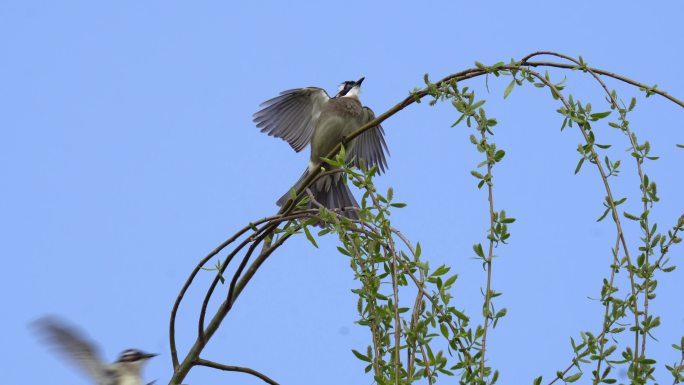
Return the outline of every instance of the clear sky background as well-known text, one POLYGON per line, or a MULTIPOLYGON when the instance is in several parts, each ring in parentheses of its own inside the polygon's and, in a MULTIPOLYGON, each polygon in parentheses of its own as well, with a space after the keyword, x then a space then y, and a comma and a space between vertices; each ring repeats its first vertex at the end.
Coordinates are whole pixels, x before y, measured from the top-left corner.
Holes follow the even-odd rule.
MULTIPOLYGON (((247 222, 275 213, 274 201, 299 177, 309 153, 295 154, 285 142, 260 134, 250 119, 260 103, 285 89, 316 85, 333 91, 341 81, 366 76, 361 100, 379 114, 402 99, 429 73, 433 79, 473 66, 475 60, 491 64, 543 49, 583 56, 590 64, 663 88, 679 98, 684 98, 682 20, 684 3, 675 0, 649 3, 597 1, 447 2, 282 2, 56 1, 0 1, 0 252, 3 262, 0 281, 2 368, 4 384, 87 384, 86 379, 50 352, 27 327, 33 319, 54 313, 85 329, 112 361, 123 348, 135 347, 162 354, 146 369, 146 377, 166 384, 171 373, 167 325, 172 302, 197 260, 247 222)), ((481 78, 470 83, 487 99, 488 114, 499 119, 494 140, 508 155, 495 171, 495 204, 516 218, 509 245, 497 250, 492 288, 505 294, 495 303, 510 310, 490 336, 490 364, 501 371, 501 384, 529 383, 539 374, 548 379, 571 362, 570 338, 582 330, 599 330, 603 316, 598 298, 602 278, 608 274, 615 229, 610 221, 596 223, 604 193, 595 169, 586 166, 578 176, 573 175, 580 136, 575 128, 560 132, 561 119, 549 94, 532 87, 516 88, 504 103, 502 96, 509 79, 489 78, 489 95, 481 78)), ((292 240, 263 266, 207 349, 206 358, 259 370, 283 384, 372 384, 350 349, 364 350, 369 342, 367 329, 358 326, 353 276, 347 259, 335 250, 336 240, 327 238, 315 250, 303 239, 292 240)), ((469 173, 481 159, 468 140, 472 129, 448 126, 458 117, 449 105, 430 107, 425 103, 412 106, 384 123, 391 152, 388 172, 376 181, 381 188, 394 187, 396 199, 409 204, 395 213, 393 223, 414 241, 420 241, 433 266, 448 262, 459 275, 454 300, 477 320, 485 276, 470 247, 486 239, 487 198, 469 173)), ((664 230, 684 212, 682 170, 684 151, 674 145, 684 142, 684 111, 660 97, 640 98, 631 122, 640 139, 649 139, 661 160, 647 164, 647 173, 657 181, 662 200, 652 214, 664 230)), ((659 293, 650 308, 664 319, 649 347, 661 366, 679 358, 669 346, 684 334, 684 268, 660 278, 659 293)), ((599 142, 615 143, 613 155, 623 159, 623 173, 615 187, 618 196, 630 196, 625 209, 638 212, 638 186, 625 139, 612 128, 599 126, 599 142)), ((180 313, 178 328, 181 353, 194 341, 198 306, 212 274, 204 273, 180 313)), ((231 383, 260 384, 256 378, 196 367, 185 381, 189 384, 231 383)), ((597 86, 573 73, 568 77, 571 93, 602 111, 607 109, 597 86)), ((638 92, 609 81, 627 100, 638 92)), ((631 222, 627 231, 634 245, 639 229, 631 222)), ((672 259, 682 265, 682 247, 672 249, 672 259)), ((659 381, 672 382, 659 368, 659 381)))

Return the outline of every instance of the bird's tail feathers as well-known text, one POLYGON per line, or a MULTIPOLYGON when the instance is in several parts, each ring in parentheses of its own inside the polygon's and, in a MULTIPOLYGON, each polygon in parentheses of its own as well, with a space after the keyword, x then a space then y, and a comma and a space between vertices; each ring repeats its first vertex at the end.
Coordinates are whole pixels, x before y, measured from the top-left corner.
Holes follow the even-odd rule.
POLYGON ((293 187, 292 187, 280 198, 276 201, 277 206, 282 207, 289 199, 293 198, 292 190, 296 190, 304 180, 308 177, 309 173, 308 167, 302 175, 294 185, 293 187))
MULTIPOLYGON (((357 220, 358 216, 356 210, 359 206, 341 173, 332 174, 321 177, 309 187, 315 201, 319 203, 330 210, 341 209, 341 215, 351 219, 357 220), (342 210, 351 207, 352 209, 342 210)), ((292 197, 291 190, 298 188, 301 184, 309 175, 308 167, 293 187, 276 202, 278 206, 282 206, 292 197)), ((317 209, 318 207, 315 202, 310 201, 307 206, 308 209, 317 209)))

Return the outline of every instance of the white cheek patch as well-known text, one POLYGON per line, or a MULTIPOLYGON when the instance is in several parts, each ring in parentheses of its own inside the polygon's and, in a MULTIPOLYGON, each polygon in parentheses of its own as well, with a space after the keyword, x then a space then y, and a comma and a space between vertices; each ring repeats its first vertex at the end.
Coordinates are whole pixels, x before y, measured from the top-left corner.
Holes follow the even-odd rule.
POLYGON ((356 86, 352 88, 342 97, 354 97, 358 98, 360 87, 356 86))

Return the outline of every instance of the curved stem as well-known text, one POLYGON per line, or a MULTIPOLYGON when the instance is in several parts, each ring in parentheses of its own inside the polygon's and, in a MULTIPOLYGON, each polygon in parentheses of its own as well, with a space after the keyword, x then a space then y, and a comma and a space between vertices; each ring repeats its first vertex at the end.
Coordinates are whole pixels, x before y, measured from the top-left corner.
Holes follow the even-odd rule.
POLYGON ((279 385, 278 383, 267 376, 253 369, 244 367, 229 365, 222 364, 207 360, 199 358, 195 361, 195 365, 208 367, 225 371, 240 372, 250 374, 258 378, 271 385, 279 385))
POLYGON ((173 368, 176 369, 179 363, 177 353, 177 349, 175 341, 175 322, 178 309, 188 289, 203 266, 222 250, 233 242, 254 226, 277 218, 279 216, 275 216, 267 217, 259 220, 244 227, 219 245, 202 259, 200 261, 193 270, 183 286, 177 297, 171 312, 169 331, 169 337, 173 368))
POLYGON ((286 234, 273 244, 265 243, 259 255, 246 271, 243 276, 236 285, 233 297, 229 300, 225 300, 219 307, 204 331, 205 339, 201 340, 199 336, 187 354, 185 359, 179 365, 171 378, 170 383, 176 385, 181 383, 186 376, 208 341, 218 329, 221 323, 232 307, 232 306, 258 269, 274 251, 284 243, 292 234, 286 234))
MULTIPOLYGON (((237 246, 224 260, 219 270, 215 276, 205 296, 200 312, 198 323, 198 335, 200 339, 204 339, 204 323, 208 304, 215 289, 233 258, 240 251, 249 243, 253 242, 249 252, 250 256, 257 244, 267 236, 261 237, 260 234, 265 234, 264 231, 274 225, 277 226, 283 222, 307 216, 311 214, 311 210, 305 211, 299 211, 293 214, 285 215, 278 215, 266 218, 263 220, 251 224, 250 228, 254 230, 253 234, 237 246), (255 228, 256 225, 265 223, 269 222, 260 228, 255 228)), ((234 280, 240 275, 235 274, 234 280)), ((235 284, 231 283, 231 290, 235 284)), ((241 273, 241 268, 238 273, 241 273)))
MULTIPOLYGON (((613 78, 622 82, 635 86, 666 98, 684 108, 684 101, 681 100, 671 95, 664 91, 659 90, 645 84, 623 76, 607 71, 591 67, 583 67, 597 74, 613 78)), ((559 57, 576 62, 573 58, 562 54, 550 51, 538 51, 525 56, 519 63, 522 65, 527 65, 535 67, 539 66, 543 66, 567 69, 577 69, 580 67, 565 64, 549 62, 529 62, 529 59, 535 56, 546 55, 550 55, 559 57)))

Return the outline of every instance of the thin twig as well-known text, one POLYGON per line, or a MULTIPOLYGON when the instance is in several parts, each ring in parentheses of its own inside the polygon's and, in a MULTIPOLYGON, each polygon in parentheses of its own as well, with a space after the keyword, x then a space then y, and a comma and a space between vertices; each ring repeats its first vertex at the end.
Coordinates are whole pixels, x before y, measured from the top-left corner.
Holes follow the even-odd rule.
MULTIPOLYGON (((483 313, 485 318, 483 329, 480 365, 480 377, 484 379, 485 373, 485 361, 487 336, 489 320, 492 315, 490 313, 491 291, 492 264, 495 239, 495 217, 493 197, 493 184, 491 183, 493 163, 492 155, 489 154, 489 151, 486 151, 487 161, 487 175, 489 178, 486 183, 488 188, 488 196, 490 224, 489 233, 489 249, 486 263, 487 269, 487 276, 484 309, 483 313)), ((481 131, 481 135, 483 142, 483 147, 487 148, 486 125, 481 131)), ((482 125, 481 119, 475 115, 478 126, 482 125)))
MULTIPOLYGON (((609 287, 612 291, 615 275, 620 263, 618 256, 619 254, 620 238, 617 234, 615 247, 614 249, 613 264, 611 264, 611 273, 609 283, 609 287)), ((604 359, 603 354, 605 345, 604 338, 601 338, 597 341, 600 345, 597 363, 596 376, 592 384, 597 385, 601 380, 601 365, 604 359)), ((607 333, 609 321, 608 316, 611 301, 606 297, 605 304, 603 326, 602 333, 607 333)), ((608 294, 609 298, 613 296, 610 291, 608 294)))
POLYGON ((433 385, 432 376, 429 366, 429 360, 426 354, 425 349, 423 345, 419 340, 418 343, 423 359, 426 375, 429 385, 433 385))
POLYGON ((682 375, 682 370, 684 366, 684 350, 682 353, 682 357, 679 363, 680 364, 673 368, 676 370, 674 371, 675 375, 674 376, 673 385, 675 385, 681 382, 680 379, 682 375))
MULTIPOLYGON (((677 238, 677 234, 679 230, 684 228, 684 227, 678 225, 676 226, 675 226, 674 230, 670 239, 665 245, 662 249, 661 254, 657 261, 655 265, 660 267, 660 266, 670 247, 675 243, 675 239, 677 238)), ((684 217, 684 215, 681 216, 684 217)))
POLYGON ((249 374, 257 377, 267 383, 271 385, 279 385, 278 383, 267 376, 253 369, 244 367, 229 365, 222 364, 207 360, 205 359, 199 358, 194 361, 196 365, 208 367, 225 371, 240 372, 249 374))
MULTIPOLYGON (((377 298, 371 297, 368 302, 370 316, 368 317, 370 321, 370 326, 373 342, 373 361, 372 363, 374 371, 376 377, 380 378, 382 375, 382 371, 380 365, 382 361, 382 355, 380 349, 381 339, 379 329, 377 323, 378 323, 377 308, 377 298)), ((352 250, 354 254, 354 257, 361 267, 362 272, 368 272, 369 270, 365 262, 361 257, 361 254, 356 244, 349 234, 344 235, 352 246, 352 250)), ((368 280, 363 273, 360 278, 365 286, 370 286, 368 280)))
MULTIPOLYGON (((399 296, 397 274, 397 256, 394 241, 391 235, 391 229, 387 229, 389 232, 387 249, 392 259, 391 274, 393 293, 395 302, 393 311, 395 327, 395 351, 394 358, 395 380, 395 384, 400 385, 400 371, 401 361, 400 357, 401 339, 401 327, 399 311, 399 296)), ((370 194, 373 204, 378 211, 382 210, 382 206, 374 194, 370 194)), ((385 221, 382 225, 386 225, 385 221)), ((387 230, 383 229, 383 233, 387 230)))
POLYGON ((395 372, 395 384, 400 385, 400 373, 401 361, 400 357, 401 341, 401 327, 399 311, 399 297, 397 273, 397 261, 398 257, 396 253, 394 242, 391 236, 389 237, 390 246, 390 250, 392 261, 391 272, 393 292, 395 301, 394 306, 395 338, 395 356, 394 360, 395 372))
MULTIPOLYGON (((652 87, 626 77, 607 71, 591 67, 583 67, 597 74, 610 77, 623 82, 652 92, 666 98, 684 108, 684 102, 668 94, 667 92, 656 89, 652 89, 652 87)), ((532 57, 542 55, 550 55, 559 57, 576 62, 573 58, 562 54, 550 51, 538 51, 528 55, 519 61, 519 64, 523 65, 538 66, 544 66, 568 69, 578 69, 578 67, 570 65, 550 62, 528 62, 532 57)))
MULTIPOLYGON (((420 279, 420 283, 417 288, 418 289, 414 303, 410 325, 410 330, 415 330, 423 304, 423 300, 425 275, 423 269, 419 267, 420 279)), ((407 372, 410 378, 412 377, 414 369, 415 353, 415 344, 417 339, 414 339, 413 346, 409 345, 407 340, 407 372)), ((399 237, 410 251, 414 258, 416 258, 416 251, 408 239, 397 229, 393 227, 390 227, 390 231, 399 237)))

